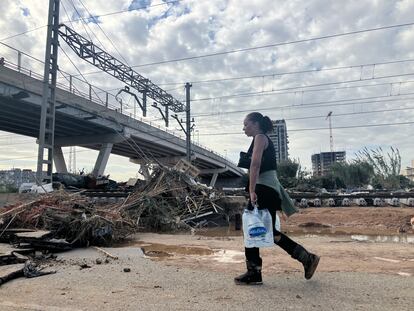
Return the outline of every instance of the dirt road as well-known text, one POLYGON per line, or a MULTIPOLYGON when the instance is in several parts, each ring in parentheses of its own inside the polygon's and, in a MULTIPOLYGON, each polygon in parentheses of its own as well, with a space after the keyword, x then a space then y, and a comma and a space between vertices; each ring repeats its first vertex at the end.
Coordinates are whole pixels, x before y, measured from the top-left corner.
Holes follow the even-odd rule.
MULTIPOLYGON (((414 236, 409 234, 390 235, 399 224, 398 222, 383 232, 389 235, 368 236, 361 234, 369 221, 373 227, 374 220, 365 213, 363 219, 367 219, 364 224, 356 222, 362 216, 352 210, 340 221, 320 216, 333 214, 321 209, 316 212, 308 209, 309 217, 302 213, 289 220, 290 230, 296 231, 291 236, 307 248, 321 255, 321 262, 313 279, 308 281, 304 279, 301 265, 292 259, 278 247, 262 250, 264 285, 253 287, 235 286, 232 278, 244 271, 243 241, 240 233, 225 229, 205 231, 195 235, 183 234, 162 234, 144 233, 138 234, 125 244, 116 248, 104 248, 108 252, 117 256, 117 260, 110 259, 105 264, 105 255, 93 248, 75 250, 58 256, 58 262, 51 262, 49 269, 57 270, 57 274, 31 279, 17 279, 0 286, 0 310, 51 310, 55 311, 86 310, 285 310, 413 310, 414 300, 414 236), (354 223, 354 234, 338 234, 314 233, 325 227, 299 226, 299 224, 312 221, 313 213, 319 213, 318 221, 322 224, 330 224, 329 230, 339 230, 338 222, 345 228, 350 228, 350 222, 354 223), (123 272, 126 267, 131 272, 123 272), (103 262, 98 265, 97 259, 103 262), (304 229, 310 232, 304 234, 304 229)), ((405 217, 414 210, 410 209, 398 217, 405 217)), ((385 213, 382 219, 393 218, 385 213)))
POLYGON ((264 270, 264 285, 257 287, 234 286, 233 277, 244 271, 242 239, 238 236, 225 238, 201 236, 144 234, 139 236, 140 241, 131 241, 131 246, 119 248, 104 248, 110 253, 120 258, 105 263, 105 255, 92 248, 77 250, 59 255, 59 261, 48 268, 57 270, 57 274, 31 279, 18 279, 5 284, 0 289, 0 311, 23 310, 65 311, 74 310, 281 310, 412 310, 414 282, 414 248, 412 244, 359 242, 337 237, 297 237, 296 240, 322 256, 318 271, 311 281, 304 280, 300 265, 277 248, 263 250, 264 270), (144 247, 146 255, 140 249, 138 245, 144 247), (103 264, 95 263, 99 257, 103 264), (124 272, 124 268, 129 268, 131 272, 124 272), (80 268, 86 264, 89 268, 80 268))

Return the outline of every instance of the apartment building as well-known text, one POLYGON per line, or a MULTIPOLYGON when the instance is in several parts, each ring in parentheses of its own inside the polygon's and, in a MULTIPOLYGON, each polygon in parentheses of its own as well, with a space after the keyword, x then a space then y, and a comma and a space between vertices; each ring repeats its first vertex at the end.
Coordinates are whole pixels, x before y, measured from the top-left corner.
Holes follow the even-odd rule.
POLYGON ((268 135, 274 145, 276 154, 276 160, 278 163, 280 162, 288 159, 288 141, 287 128, 285 120, 272 120, 273 126, 273 131, 268 135))

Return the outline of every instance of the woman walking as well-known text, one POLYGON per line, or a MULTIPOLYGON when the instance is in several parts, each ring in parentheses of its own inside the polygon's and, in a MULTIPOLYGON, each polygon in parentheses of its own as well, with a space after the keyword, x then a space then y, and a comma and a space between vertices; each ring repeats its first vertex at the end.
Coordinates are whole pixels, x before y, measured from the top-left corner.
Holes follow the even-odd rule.
MULTIPOLYGON (((254 112, 247 115, 244 121, 244 125, 243 130, 248 137, 253 137, 253 140, 249 148, 247 153, 251 160, 249 168, 249 182, 247 188, 249 192, 249 197, 252 204, 257 204, 259 209, 268 209, 272 217, 274 239, 274 243, 286 251, 289 255, 303 264, 305 273, 305 278, 310 279, 313 275, 319 263, 319 256, 311 253, 281 232, 275 229, 276 211, 281 210, 288 216, 297 212, 290 198, 278 180, 276 170, 276 158, 274 146, 272 142, 266 134, 272 130, 273 125, 269 117, 265 116, 258 112, 254 112)), ((262 284, 262 260, 259 252, 259 248, 245 248, 247 272, 235 278, 235 283, 239 285, 257 285, 262 284)))

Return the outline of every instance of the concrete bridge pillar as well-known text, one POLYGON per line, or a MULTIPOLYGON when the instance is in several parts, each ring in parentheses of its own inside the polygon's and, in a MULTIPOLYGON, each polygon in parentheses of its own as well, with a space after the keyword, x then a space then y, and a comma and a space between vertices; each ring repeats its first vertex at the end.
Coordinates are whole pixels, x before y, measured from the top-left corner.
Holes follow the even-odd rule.
POLYGON ((103 174, 105 170, 113 145, 113 143, 103 143, 101 147, 98 157, 96 161, 94 169, 92 173, 93 176, 98 177, 98 176, 103 174))
POLYGON ((210 186, 213 187, 215 186, 217 179, 219 174, 228 171, 228 169, 227 167, 223 167, 223 168, 212 169, 208 169, 200 170, 200 174, 203 175, 208 174, 212 174, 212 177, 210 181, 210 186))
POLYGON ((220 173, 216 172, 215 173, 214 172, 210 182, 210 187, 214 187, 217 180, 218 174, 220 173))
POLYGON ((57 173, 68 173, 67 167, 65 161, 62 150, 62 147, 58 146, 55 146, 53 150, 53 157, 57 173))

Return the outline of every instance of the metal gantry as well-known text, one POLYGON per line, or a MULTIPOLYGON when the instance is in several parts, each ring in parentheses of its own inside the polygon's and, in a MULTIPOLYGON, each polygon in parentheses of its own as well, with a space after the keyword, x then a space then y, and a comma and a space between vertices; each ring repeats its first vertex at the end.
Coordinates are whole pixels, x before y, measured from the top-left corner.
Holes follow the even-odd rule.
POLYGON ((163 106, 167 106, 171 110, 175 112, 184 112, 185 110, 184 104, 146 78, 141 75, 129 66, 123 63, 96 45, 92 42, 65 25, 61 23, 59 31, 60 36, 77 55, 84 60, 121 81, 127 84, 138 91, 143 94, 143 101, 148 97, 152 99, 157 103, 163 106))
MULTIPOLYGON (((168 127, 168 109, 176 113, 182 112, 186 112, 186 129, 182 128, 186 134, 186 147, 187 159, 191 160, 191 131, 193 127, 190 124, 190 102, 189 98, 191 84, 186 83, 186 104, 184 104, 127 65, 123 63, 93 43, 64 24, 59 24, 59 12, 60 0, 49 0, 49 10, 45 60, 43 93, 39 134, 39 145, 37 169, 37 181, 40 185, 43 181, 52 182, 53 157, 54 145, 55 110, 55 97, 58 63, 57 64, 59 42, 57 37, 60 36, 79 57, 98 68, 130 86, 142 94, 142 105, 136 96, 134 96, 146 116, 147 102, 147 97, 152 99, 154 102, 153 106, 159 110, 165 121, 168 127), (156 105, 158 104, 164 107, 165 113, 156 105)), ((126 86, 125 90, 132 95, 132 94, 126 86)))

